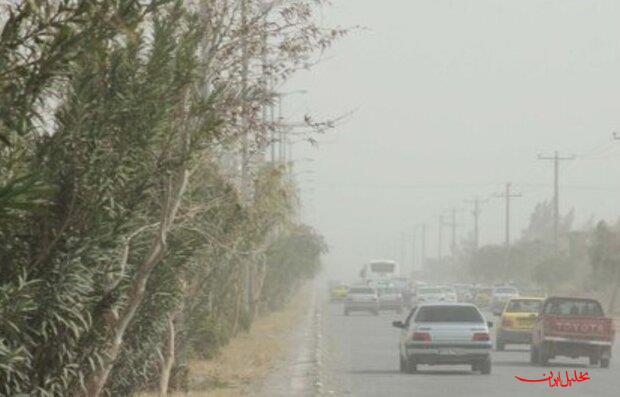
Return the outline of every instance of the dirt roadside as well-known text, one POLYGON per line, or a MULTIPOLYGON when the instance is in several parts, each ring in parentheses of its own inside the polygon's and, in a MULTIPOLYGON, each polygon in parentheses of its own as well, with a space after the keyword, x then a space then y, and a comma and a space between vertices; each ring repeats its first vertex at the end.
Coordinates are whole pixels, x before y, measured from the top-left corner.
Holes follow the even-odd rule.
MULTIPOLYGON (((177 392, 168 394, 173 397, 187 396, 192 397, 290 396, 316 395, 311 391, 315 386, 310 379, 316 359, 314 352, 315 329, 312 325, 315 321, 315 293, 312 283, 307 283, 282 311, 274 312, 257 319, 249 333, 241 333, 212 360, 197 360, 189 362, 190 380, 190 391, 186 393, 177 392)), ((139 393, 134 397, 156 397, 158 393, 139 393)))

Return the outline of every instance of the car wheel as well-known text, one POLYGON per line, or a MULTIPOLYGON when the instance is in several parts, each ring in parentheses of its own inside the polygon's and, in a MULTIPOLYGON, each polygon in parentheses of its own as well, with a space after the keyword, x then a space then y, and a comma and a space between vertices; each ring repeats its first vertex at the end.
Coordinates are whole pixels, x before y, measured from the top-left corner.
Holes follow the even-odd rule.
POLYGON ((484 361, 480 363, 479 368, 481 374, 486 375, 490 374, 492 366, 490 357, 487 357, 484 361))
POLYGON ((538 351, 538 364, 542 366, 547 366, 549 362, 549 358, 548 347, 544 342, 540 347, 538 351))
POLYGON ((599 359, 598 355, 592 355, 594 356, 589 356, 589 364, 592 365, 599 365, 599 359))
POLYGON ((608 358, 601 358, 600 360, 600 364, 601 368, 609 368, 610 363, 610 359, 608 358))
POLYGON ((502 341, 498 339, 496 342, 496 350, 499 351, 504 351, 505 349, 505 343, 502 341))
POLYGON ((537 364, 538 362, 538 349, 531 345, 530 348, 530 363, 533 364, 537 364))

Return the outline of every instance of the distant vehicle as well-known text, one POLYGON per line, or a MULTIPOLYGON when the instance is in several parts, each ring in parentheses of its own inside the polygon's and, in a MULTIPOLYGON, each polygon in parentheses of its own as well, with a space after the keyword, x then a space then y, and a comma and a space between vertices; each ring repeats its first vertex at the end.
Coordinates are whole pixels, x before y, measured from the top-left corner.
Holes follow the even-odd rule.
POLYGON ((440 287, 444 293, 444 299, 442 299, 446 302, 450 302, 455 303, 458 301, 457 296, 455 289, 449 286, 442 286, 440 287))
POLYGON ((474 291, 474 304, 478 307, 485 307, 483 308, 490 307, 493 290, 491 287, 477 286, 474 291))
POLYGON ((378 290, 381 289, 394 288, 394 285, 390 279, 381 279, 377 280, 372 280, 367 283, 367 285, 373 288, 378 290))
POLYGON ((360 275, 366 284, 370 283, 377 282, 381 280, 389 280, 399 276, 400 272, 398 263, 392 260, 372 260, 361 269, 360 275))
POLYGON ((506 304, 510 299, 519 297, 519 292, 516 288, 509 286, 503 286, 499 287, 496 287, 493 289, 491 301, 491 310, 494 315, 499 316, 503 311, 506 304))
POLYGON ((398 290, 401 295, 402 299, 403 305, 410 307, 412 300, 412 295, 413 297, 412 291, 411 280, 405 277, 397 277, 392 280, 392 284, 394 288, 398 290))
POLYGON ((401 313, 403 308, 403 302, 401 293, 397 289, 392 287, 393 288, 384 288, 378 290, 379 304, 379 310, 393 310, 397 312, 397 313, 401 313))
POLYGON ((490 339, 489 328, 493 323, 485 323, 484 318, 480 312, 473 304, 463 303, 433 303, 419 305, 412 310, 405 321, 393 321, 393 326, 401 329, 399 352, 400 368, 401 372, 416 373, 420 364, 438 365, 451 364, 470 364, 473 371, 479 371, 483 374, 491 374, 491 361, 490 354, 492 345, 490 339))
POLYGON ((348 291, 347 297, 344 301, 344 315, 348 316, 350 312, 357 311, 364 311, 369 312, 375 315, 379 315, 379 298, 376 290, 367 286, 352 286, 348 291))
POLYGON ((584 357, 589 357, 590 365, 599 365, 603 368, 609 368, 612 347, 615 336, 613 320, 605 316, 599 301, 593 299, 562 297, 550 297, 544 301, 541 313, 537 318, 532 331, 532 340, 530 361, 535 364, 546 366, 549 360, 559 356, 565 356, 573 358, 584 357))
POLYGON ((454 287, 457 297, 457 301, 459 302, 474 303, 474 295, 473 286, 468 284, 455 284, 454 287))
POLYGON ((445 294, 444 290, 440 287, 424 286, 420 286, 416 290, 415 300, 416 304, 422 303, 441 302, 445 301, 445 294))
POLYGON ((506 344, 529 344, 531 341, 531 332, 543 302, 542 298, 514 298, 508 301, 502 314, 501 315, 500 324, 497 329, 496 334, 496 349, 503 352, 506 344))
POLYGON ((339 284, 332 287, 329 292, 330 294, 330 300, 333 301, 340 301, 345 299, 348 293, 348 286, 343 284, 339 284))

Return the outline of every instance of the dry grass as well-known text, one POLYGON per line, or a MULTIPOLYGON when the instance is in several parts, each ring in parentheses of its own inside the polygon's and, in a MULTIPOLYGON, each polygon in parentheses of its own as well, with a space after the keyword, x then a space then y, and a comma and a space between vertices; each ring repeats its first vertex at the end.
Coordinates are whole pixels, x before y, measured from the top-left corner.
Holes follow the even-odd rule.
MULTIPOLYGON (((251 395, 253 390, 269 373, 273 369, 280 359, 284 358, 290 349, 289 337, 291 328, 295 325, 302 315, 308 303, 308 289, 303 289, 293 299, 284 310, 272 313, 256 320, 250 332, 240 334, 225 347, 216 358, 207 361, 203 360, 190 361, 189 366, 191 391, 187 393, 172 393, 171 396, 200 397, 204 396, 215 397, 234 397, 251 395)), ((141 393, 135 397, 152 397, 158 395, 154 393, 141 393)))

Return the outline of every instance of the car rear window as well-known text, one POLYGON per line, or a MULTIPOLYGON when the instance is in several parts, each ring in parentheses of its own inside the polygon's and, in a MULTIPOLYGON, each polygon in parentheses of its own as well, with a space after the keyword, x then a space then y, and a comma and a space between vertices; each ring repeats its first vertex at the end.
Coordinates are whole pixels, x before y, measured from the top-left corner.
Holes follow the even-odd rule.
POLYGON ((603 316, 604 314, 601 305, 596 301, 584 299, 550 299, 545 305, 544 314, 561 315, 592 316, 603 316))
POLYGON ((512 300, 508 305, 505 312, 514 313, 538 313, 542 305, 542 301, 528 300, 512 300))
POLYGON ((369 288, 361 287, 354 287, 349 290, 349 293, 356 294, 370 294, 374 293, 373 289, 369 288))
POLYGON ((418 312, 415 319, 416 322, 463 322, 480 323, 485 322, 477 309, 471 306, 427 306, 425 307, 421 307, 418 312))

